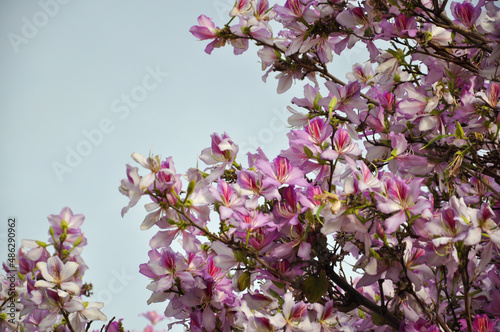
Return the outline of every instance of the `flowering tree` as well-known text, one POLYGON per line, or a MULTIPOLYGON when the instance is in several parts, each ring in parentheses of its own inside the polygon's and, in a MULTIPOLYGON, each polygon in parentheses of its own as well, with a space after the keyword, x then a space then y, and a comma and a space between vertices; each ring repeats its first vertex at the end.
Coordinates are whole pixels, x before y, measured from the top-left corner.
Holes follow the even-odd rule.
POLYGON ((285 4, 270 6, 267 0, 237 0, 228 23, 220 28, 202 14, 190 31, 197 38, 210 41, 205 52, 230 44, 237 55, 246 51, 250 43, 256 44, 266 79, 271 72, 277 72, 278 94, 288 90, 293 82, 305 81, 303 97, 291 100, 302 112, 291 108, 289 146, 273 159, 259 149, 244 160, 237 159, 238 147, 228 134, 212 134, 211 145, 199 155, 207 169, 190 168, 184 175, 177 173, 172 157, 131 155, 148 173, 140 176, 138 168, 127 165, 127 175, 119 190, 131 200, 122 215, 144 195, 150 199, 141 229, 158 228, 150 243, 149 261, 140 267, 140 272, 152 280, 148 288, 152 293, 149 302, 167 302, 165 314, 188 326, 191 331, 393 331, 489 331, 500 327, 499 219, 500 197, 499 93, 500 11, 493 1, 450 3, 436 0, 344 1, 287 0, 285 4), (358 44, 367 48, 367 62, 354 65, 345 82, 331 73, 336 56, 358 44), (178 237, 185 251, 176 253, 170 245, 178 237), (344 273, 352 265, 356 275, 344 273))

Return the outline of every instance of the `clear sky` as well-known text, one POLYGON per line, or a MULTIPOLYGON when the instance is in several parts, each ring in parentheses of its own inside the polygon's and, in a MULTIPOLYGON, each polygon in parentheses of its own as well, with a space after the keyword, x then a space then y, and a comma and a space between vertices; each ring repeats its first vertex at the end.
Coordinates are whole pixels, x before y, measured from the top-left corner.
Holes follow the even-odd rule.
MULTIPOLYGON (((244 154, 260 146, 271 158, 287 146, 286 107, 293 96, 302 96, 302 88, 296 87, 281 96, 276 94, 277 83, 271 74, 267 83, 262 82, 261 67, 254 49, 240 56, 233 56, 231 48, 217 49, 209 56, 203 52, 206 42, 197 41, 188 31, 201 13, 213 18, 219 27, 226 23, 233 0, 148 1, 46 0, 32 1, 0 0, 0 152, 2 156, 0 167, 0 242, 0 259, 5 260, 6 223, 9 216, 18 217, 17 239, 48 240, 48 214, 58 214, 65 205, 87 217, 82 227, 89 242, 82 255, 89 267, 84 280, 94 283, 94 299, 105 302, 104 313, 109 317, 123 318, 127 329, 138 329, 146 325, 146 319, 137 317, 139 313, 154 309, 163 313, 166 303, 148 307, 146 302, 151 293, 145 288, 149 280, 138 273, 138 265, 147 261, 148 243, 156 230, 140 231, 139 227, 145 215, 144 199, 122 219, 119 212, 129 201, 117 191, 120 181, 125 175, 126 162, 136 166, 130 155, 134 152, 159 154, 163 157, 173 156, 177 171, 181 173, 197 164, 197 155, 210 144, 210 133, 226 131, 241 147, 239 160, 247 163, 244 154)), ((343 72, 352 67, 357 49, 338 58, 334 69, 343 72)))

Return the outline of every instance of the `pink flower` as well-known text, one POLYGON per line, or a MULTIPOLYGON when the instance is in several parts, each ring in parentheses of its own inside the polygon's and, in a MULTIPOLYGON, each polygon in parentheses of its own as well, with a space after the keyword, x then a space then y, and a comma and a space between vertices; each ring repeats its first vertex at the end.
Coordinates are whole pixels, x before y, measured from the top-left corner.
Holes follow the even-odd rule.
POLYGON ((333 131, 331 126, 324 118, 316 117, 308 122, 308 123, 304 128, 305 133, 307 133, 309 141, 315 145, 320 146, 329 138, 333 131))
POLYGON ((156 325, 159 322, 165 319, 165 316, 159 314, 155 311, 149 311, 138 315, 144 317, 150 321, 152 325, 156 325))
POLYGON ((182 245, 183 249, 189 252, 193 253, 198 251, 200 247, 201 243, 195 236, 200 232, 194 230, 194 227, 188 227, 187 229, 183 227, 179 227, 176 225, 172 225, 168 230, 162 231, 157 232, 150 240, 150 245, 153 249, 169 247, 172 242, 179 234, 182 238, 182 245))
POLYGON ((85 331, 84 327, 88 321, 94 321, 96 320, 107 321, 107 317, 100 310, 105 304, 101 302, 82 302, 80 298, 73 298, 77 305, 80 304, 78 310, 74 312, 70 315, 70 320, 72 325, 76 331, 85 331))
MULTIPOLYGON (((477 314, 474 318, 473 322, 472 323, 473 332, 493 332, 494 328, 493 324, 489 318, 486 314, 477 314)), ((463 331, 467 330, 467 323, 465 319, 461 319, 460 322, 462 326, 461 330, 463 331)))
POLYGON ((294 225, 299 223, 298 218, 298 213, 300 213, 300 207, 299 200, 298 196, 299 194, 293 186, 286 186, 288 187, 281 188, 280 191, 282 197, 280 201, 275 205, 274 212, 275 216, 284 223, 285 222, 294 225))
POLYGON ((417 23, 414 17, 408 17, 403 14, 401 14, 397 16, 395 20, 394 27, 399 34, 399 35, 405 37, 403 36, 415 37, 418 31, 417 27, 417 23))
MULTIPOLYGON (((283 308, 283 313, 284 321, 280 321, 278 326, 280 325, 286 327, 285 331, 289 332, 296 331, 312 331, 312 327, 309 319, 307 315, 307 305, 302 301, 296 303, 293 298, 293 295, 290 291, 283 296, 284 301, 283 308)), ((277 321, 272 323, 278 323, 277 321)))
POLYGON ((500 106, 500 83, 495 82, 491 82, 486 92, 480 92, 479 95, 490 107, 494 108, 498 106, 500 106))
POLYGON ((254 195, 257 200, 259 196, 264 196, 267 200, 275 199, 279 199, 280 197, 279 193, 276 187, 271 185, 264 186, 263 181, 264 175, 261 171, 243 170, 238 173, 238 178, 237 183, 240 187, 242 194, 247 195, 254 195))
POLYGON ((325 98, 321 100, 320 105, 328 109, 333 96, 337 99, 337 103, 335 109, 345 113, 346 115, 353 124, 359 124, 360 121, 359 116, 354 110, 355 109, 359 111, 366 108, 366 101, 360 97, 361 87, 360 83, 357 81, 351 82, 344 86, 340 86, 339 84, 329 81, 324 84, 330 92, 329 97, 325 98))
POLYGON ((235 145, 231 138, 225 133, 221 136, 214 132, 211 136, 211 148, 207 148, 203 150, 200 159, 204 161, 208 165, 219 164, 217 163, 223 162, 227 163, 233 161, 237 154, 239 150, 237 145, 235 145))
POLYGON ((80 288, 77 284, 71 281, 79 266, 79 264, 75 262, 71 262, 63 263, 58 256, 53 256, 46 261, 48 262, 38 262, 36 266, 40 271, 44 280, 39 280, 35 283, 35 287, 52 288, 59 286, 62 290, 66 290, 74 294, 79 294, 80 288))
POLYGON ((251 1, 247 0, 237 0, 234 5, 229 14, 229 16, 233 17, 235 16, 239 16, 251 13, 253 8, 252 7, 251 1))
MULTIPOLYGON (((34 263, 33 265, 40 261, 46 261, 51 256, 46 247, 38 241, 32 240, 22 240, 22 248, 32 248, 25 254, 23 250, 19 250, 18 257, 19 260, 26 259, 34 263)), ((27 271, 23 273, 24 275, 27 271)), ((21 262, 20 265, 21 267, 21 262)))
POLYGON ((263 20, 270 20, 275 17, 275 13, 273 10, 269 10, 269 4, 268 0, 257 0, 257 2, 253 1, 251 1, 254 11, 254 15, 256 19, 260 21, 263 20))
POLYGON ((211 19, 204 15, 200 15, 197 20, 200 25, 191 27, 189 31, 196 37, 202 40, 209 39, 217 38, 217 34, 216 33, 218 29, 212 21, 211 19))
POLYGON ((430 202, 422 196, 419 196, 420 190, 420 184, 424 179, 404 180, 396 176, 394 179, 389 178, 385 180, 386 188, 386 196, 381 196, 377 203, 377 208, 382 212, 387 214, 398 211, 400 211, 385 220, 386 230, 388 234, 392 233, 398 229, 407 219, 407 212, 415 215, 423 213, 424 210, 431 208, 430 202))
POLYGON ((50 224, 53 230, 57 240, 58 237, 64 233, 68 234, 65 241, 71 243, 75 243, 75 241, 83 235, 80 228, 85 218, 84 214, 78 214, 74 215, 72 211, 69 207, 64 207, 59 215, 49 215, 48 218, 50 224))
POLYGON ((259 211, 253 210, 255 211, 245 211, 242 213, 235 214, 234 216, 237 221, 239 221, 238 226, 241 230, 247 230, 252 231, 259 228, 265 226, 268 228, 274 228, 275 224, 270 220, 270 216, 259 211))
POLYGON ((122 217, 126 214, 131 207, 135 206, 145 191, 154 181, 154 173, 144 177, 139 176, 137 167, 133 167, 127 164, 126 169, 127 178, 121 180, 121 184, 119 188, 120 193, 121 193, 129 198, 129 204, 122 209, 121 213, 122 217))
POLYGON ((215 199, 220 203, 219 208, 219 212, 221 220, 227 219, 233 215, 233 213, 238 212, 242 213, 244 210, 244 206, 246 199, 244 196, 240 196, 236 189, 234 189, 232 185, 231 187, 226 181, 219 179, 217 189, 213 187, 210 187, 209 190, 215 199))
POLYGON ((479 5, 475 7, 468 1, 462 2, 464 3, 459 3, 453 2, 450 8, 453 15, 456 23, 464 25, 467 28, 473 30, 475 23, 479 17, 481 13, 481 9, 482 5, 479 5))
POLYGON ((316 315, 316 320, 320 328, 320 332, 331 332, 336 331, 332 327, 340 322, 338 320, 337 310, 334 306, 334 302, 330 300, 324 305, 317 303, 312 304, 312 306, 316 312, 317 316, 316 315))
POLYGON ((349 73, 346 74, 346 76, 350 82, 357 81, 359 81, 362 85, 362 87, 366 87, 367 85, 374 84, 375 82, 374 73, 370 63, 369 62, 364 65, 364 66, 358 63, 356 63, 353 67, 353 71, 349 73))
POLYGON ((212 170, 210 175, 205 179, 208 183, 213 181, 220 177, 224 172, 226 166, 231 165, 235 159, 239 149, 238 147, 229 136, 225 133, 221 136, 215 132, 211 136, 211 147, 203 150, 199 158, 208 165, 217 165, 208 168, 212 170))
POLYGON ((307 83, 304 87, 304 98, 299 98, 295 97, 292 99, 292 103, 299 106, 306 108, 309 110, 317 110, 319 105, 318 106, 318 102, 317 98, 320 98, 321 95, 319 93, 319 87, 314 87, 307 83))
POLYGON ((179 253, 175 253, 171 248, 162 248, 161 255, 159 258, 149 262, 148 266, 151 272, 156 276, 154 284, 154 292, 162 292, 170 290, 173 287, 177 287, 176 280, 181 280, 183 289, 189 288, 194 282, 193 277, 190 272, 186 272, 187 267, 188 267, 183 256, 179 253))
POLYGON ((73 297, 68 293, 60 289, 43 289, 42 292, 42 296, 41 302, 38 306, 38 308, 43 310, 47 310, 51 312, 58 312, 62 308, 68 312, 73 313, 79 311, 86 309, 85 308, 81 301, 77 297, 73 297))
POLYGON ((341 156, 359 156, 362 152, 357 143, 353 142, 347 130, 342 128, 338 128, 334 135, 334 139, 332 149, 325 150, 321 155, 322 158, 330 160, 335 160, 341 156))
POLYGON ((430 32, 432 41, 440 45, 448 45, 451 41, 451 31, 449 31, 445 29, 432 24, 431 24, 427 26, 428 32, 430 32))
POLYGON ((284 184, 296 185, 305 187, 308 186, 308 182, 304 178, 304 173, 298 168, 293 166, 289 159, 285 157, 279 156, 274 159, 272 165, 269 161, 262 159, 257 160, 256 165, 266 176, 263 181, 264 187, 269 185, 273 186, 278 187, 284 184))
POLYGON ((344 189, 345 193, 356 193, 367 190, 368 191, 378 190, 382 185, 382 182, 375 176, 372 173, 366 164, 362 161, 358 160, 355 164, 349 163, 353 172, 353 176, 348 178, 346 181, 344 189))
POLYGON ((307 6, 300 0, 287 0, 284 6, 276 5, 274 7, 274 11, 279 15, 279 19, 288 22, 294 22, 298 18, 303 17, 308 22, 316 20, 320 16, 307 6))
POLYGON ((214 48, 218 48, 224 46, 227 40, 223 38, 219 38, 219 34, 220 30, 219 28, 215 26, 211 19, 204 15, 200 15, 197 20, 199 25, 197 26, 192 26, 189 31, 196 37, 201 40, 214 39, 211 43, 209 43, 205 49, 206 54, 211 54, 214 48))
POLYGON ((430 113, 436 105, 436 102, 428 102, 431 100, 416 90, 414 86, 410 84, 403 84, 408 97, 399 102, 397 110, 400 114, 404 115, 408 119, 417 114, 425 112, 426 113, 430 113))
POLYGON ((376 72, 379 76, 379 84, 384 85, 388 83, 392 83, 394 79, 399 66, 399 60, 392 54, 388 52, 384 52, 377 57, 377 62, 379 62, 379 66, 376 68, 376 72))

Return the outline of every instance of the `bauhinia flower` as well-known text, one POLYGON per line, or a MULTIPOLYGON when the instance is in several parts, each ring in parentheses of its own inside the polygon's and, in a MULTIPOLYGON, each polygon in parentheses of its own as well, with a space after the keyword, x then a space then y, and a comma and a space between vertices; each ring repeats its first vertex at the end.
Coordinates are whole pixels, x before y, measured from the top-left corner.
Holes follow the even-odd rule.
POLYGON ((44 280, 39 280, 35 283, 35 287, 50 288, 59 288, 74 294, 79 294, 80 288, 75 282, 71 281, 79 266, 79 264, 75 262, 69 262, 63 263, 58 256, 53 256, 46 261, 48 262, 38 262, 36 266, 40 271, 44 280))
POLYGON ((75 332, 84 332, 88 321, 93 321, 98 320, 103 321, 107 321, 107 317, 100 310, 105 304, 101 302, 82 302, 80 298, 75 298, 74 301, 81 305, 77 311, 73 312, 70 316, 70 321, 72 326, 75 330, 75 332))
POLYGON ((381 196, 377 203, 377 207, 381 212, 389 214, 398 211, 398 212, 385 220, 386 233, 391 233, 397 230, 404 222, 408 220, 408 215, 419 215, 432 206, 429 201, 420 195, 420 183, 424 180, 422 179, 404 180, 396 176, 394 179, 386 179, 386 196, 381 196))
POLYGON ((334 135, 334 137, 332 149, 325 150, 321 155, 322 158, 330 160, 335 160, 341 156, 345 157, 352 156, 359 156, 362 152, 357 143, 353 142, 347 130, 342 128, 338 128, 334 135))
POLYGON ((238 147, 229 136, 225 133, 221 136, 216 133, 211 135, 212 140, 211 147, 203 150, 199 158, 208 165, 215 165, 208 168, 212 170, 210 175, 206 177, 206 182, 212 182, 222 175, 227 165, 231 165, 235 159, 239 149, 238 147))
POLYGON ((262 159, 257 160, 256 165, 266 176, 263 181, 263 185, 266 187, 269 185, 278 187, 285 183, 292 185, 304 186, 304 187, 308 186, 308 182, 304 178, 304 173, 298 167, 294 167, 288 158, 279 156, 273 160, 272 165, 269 161, 262 159))
POLYGON ((75 243, 75 241, 83 235, 80 228, 85 218, 83 214, 76 214, 74 215, 71 209, 67 207, 64 207, 59 215, 49 215, 48 218, 52 228, 55 236, 58 237, 64 233, 66 233, 65 241, 71 243, 75 243))

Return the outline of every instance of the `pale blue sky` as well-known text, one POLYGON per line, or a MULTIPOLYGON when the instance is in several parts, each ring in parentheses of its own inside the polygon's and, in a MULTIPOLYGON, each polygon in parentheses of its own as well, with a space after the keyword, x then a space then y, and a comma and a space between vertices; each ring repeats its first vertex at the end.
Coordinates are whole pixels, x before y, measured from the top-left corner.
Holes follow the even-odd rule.
MULTIPOLYGON (((154 309, 162 313, 166 305, 146 306, 150 292, 145 288, 149 281, 137 272, 139 264, 147 262, 148 242, 156 231, 140 231, 139 227, 145 214, 144 199, 122 219, 119 212, 128 201, 117 189, 125 173, 125 163, 135 165, 130 155, 134 152, 159 154, 163 157, 173 156, 177 171, 182 173, 189 167, 195 167, 200 150, 210 145, 210 133, 226 131, 242 147, 239 160, 246 163, 245 153, 254 150, 253 144, 259 144, 271 158, 286 146, 285 109, 294 95, 301 96, 302 88, 296 87, 282 95, 275 94, 277 83, 271 74, 268 83, 262 83, 260 65, 255 50, 235 57, 230 48, 215 50, 211 56, 203 52, 206 42, 197 41, 188 31, 201 13, 213 18, 218 26, 225 24, 232 0, 175 1, 169 0, 125 1, 111 0, 105 1, 51 0, 29 1, 0 0, 0 119, 1 185, 0 194, 0 242, 5 243, 7 217, 18 217, 17 238, 47 240, 47 214, 58 214, 65 205, 87 217, 83 229, 89 243, 82 256, 90 268, 84 279, 94 284, 96 299, 107 302, 103 310, 108 317, 123 318, 128 329, 145 327, 146 319, 137 317, 139 313, 154 309)), ((338 58, 336 67, 344 71, 351 67, 356 51, 338 58)), ((6 252, 2 243, 0 258, 5 260, 6 252)))

